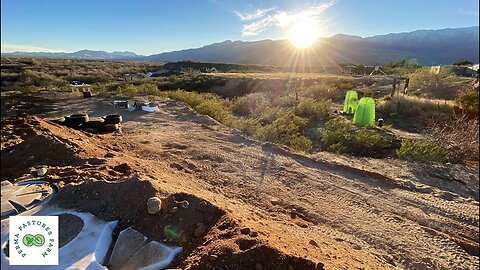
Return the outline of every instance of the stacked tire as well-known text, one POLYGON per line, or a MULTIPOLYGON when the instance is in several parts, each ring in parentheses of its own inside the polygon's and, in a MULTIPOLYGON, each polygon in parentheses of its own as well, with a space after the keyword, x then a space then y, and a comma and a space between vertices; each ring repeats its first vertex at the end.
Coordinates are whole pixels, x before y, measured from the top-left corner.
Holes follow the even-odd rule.
POLYGON ((82 123, 82 129, 87 132, 92 133, 99 133, 102 129, 104 122, 103 120, 92 120, 87 122, 86 121, 83 125, 82 123))
POLYGON ((103 116, 104 121, 102 127, 102 131, 105 132, 114 132, 119 130, 120 128, 120 124, 122 121, 122 116, 120 115, 114 114, 116 115, 108 115, 104 117, 103 116))
POLYGON ((117 114, 113 115, 109 115, 102 117, 102 120, 90 120, 88 114, 73 114, 75 115, 67 116, 62 120, 54 120, 55 123, 63 125, 74 129, 81 130, 91 133, 95 133, 104 132, 109 133, 117 131, 120 129, 120 124, 122 121, 122 116, 117 114))
POLYGON ((80 130, 81 129, 83 124, 89 121, 89 116, 86 114, 73 114, 73 115, 65 117, 65 120, 63 121, 64 125, 71 128, 80 130))

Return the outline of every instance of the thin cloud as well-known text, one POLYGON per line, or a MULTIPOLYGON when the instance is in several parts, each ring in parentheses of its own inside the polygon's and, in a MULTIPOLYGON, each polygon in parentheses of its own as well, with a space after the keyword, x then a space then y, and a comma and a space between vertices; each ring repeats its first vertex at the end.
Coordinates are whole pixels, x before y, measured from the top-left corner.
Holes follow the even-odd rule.
POLYGON ((274 6, 273 8, 263 9, 258 9, 252 12, 248 13, 241 13, 237 11, 234 11, 234 12, 241 20, 245 21, 262 18, 263 17, 269 12, 275 10, 274 6))
POLYGON ((302 19, 309 18, 315 19, 321 15, 325 10, 334 5, 334 1, 328 2, 309 7, 305 9, 300 10, 286 11, 280 11, 270 12, 274 10, 266 11, 261 17, 257 17, 258 20, 244 25, 242 31, 242 36, 253 36, 257 35, 266 30, 270 27, 275 26, 282 28, 285 28, 302 19))
POLYGON ((479 12, 477 11, 472 11, 464 10, 463 8, 459 8, 460 13, 467 14, 465 15, 470 15, 474 16, 479 17, 479 12))
POLYGON ((60 50, 52 49, 33 45, 13 44, 1 44, 1 51, 4 52, 63 52, 60 50))

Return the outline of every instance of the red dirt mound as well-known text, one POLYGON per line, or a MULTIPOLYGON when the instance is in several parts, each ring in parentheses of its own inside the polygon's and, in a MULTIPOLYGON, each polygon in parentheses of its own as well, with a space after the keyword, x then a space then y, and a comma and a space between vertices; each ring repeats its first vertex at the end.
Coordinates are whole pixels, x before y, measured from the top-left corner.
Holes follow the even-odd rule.
POLYGON ((290 266, 300 269, 315 269, 315 265, 311 261, 286 255, 270 246, 265 242, 257 237, 257 233, 249 228, 243 228, 223 210, 202 199, 190 194, 182 193, 168 195, 158 190, 153 181, 136 176, 114 182, 98 181, 87 181, 80 184, 74 184, 66 185, 52 202, 67 208, 73 208, 92 213, 106 220, 118 220, 119 224, 116 229, 114 239, 121 230, 131 226, 153 239, 184 247, 183 251, 175 260, 172 266, 184 269, 228 269, 259 269, 286 269, 290 266), (154 195, 162 199, 162 205, 160 213, 153 215, 148 214, 146 201, 154 195))

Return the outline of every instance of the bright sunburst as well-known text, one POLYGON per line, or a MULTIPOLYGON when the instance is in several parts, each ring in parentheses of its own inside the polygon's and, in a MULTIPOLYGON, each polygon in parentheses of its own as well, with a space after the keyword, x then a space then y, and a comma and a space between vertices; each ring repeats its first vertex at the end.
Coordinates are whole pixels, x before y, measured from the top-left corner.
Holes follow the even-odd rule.
POLYGON ((289 39, 296 47, 301 48, 305 48, 310 46, 315 43, 318 38, 320 34, 320 30, 318 24, 314 19, 310 18, 306 18, 299 21, 292 25, 289 31, 289 39))

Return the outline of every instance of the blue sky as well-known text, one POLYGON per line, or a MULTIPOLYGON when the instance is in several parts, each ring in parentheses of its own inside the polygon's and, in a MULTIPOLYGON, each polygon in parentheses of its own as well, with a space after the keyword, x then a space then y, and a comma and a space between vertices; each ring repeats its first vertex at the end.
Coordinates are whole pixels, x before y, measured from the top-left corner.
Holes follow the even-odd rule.
POLYGON ((198 47, 226 40, 241 40, 250 41, 266 39, 280 39, 287 38, 289 28, 302 18, 311 17, 320 25, 320 36, 329 36, 339 33, 363 36, 428 29, 436 29, 473 26, 479 26, 479 7, 478 0, 383 0, 265 1, 201 0, 129 0, 115 0, 1 0, 1 37, 2 51, 65 51, 70 52, 82 49, 113 51, 131 51, 145 55, 175 50, 198 47))

